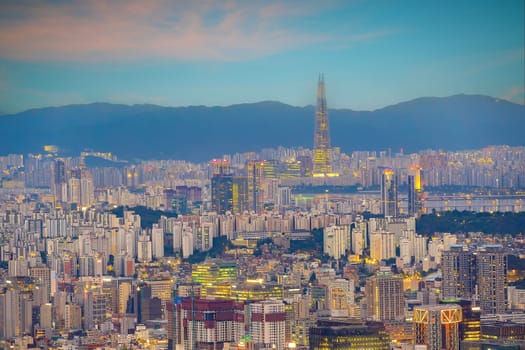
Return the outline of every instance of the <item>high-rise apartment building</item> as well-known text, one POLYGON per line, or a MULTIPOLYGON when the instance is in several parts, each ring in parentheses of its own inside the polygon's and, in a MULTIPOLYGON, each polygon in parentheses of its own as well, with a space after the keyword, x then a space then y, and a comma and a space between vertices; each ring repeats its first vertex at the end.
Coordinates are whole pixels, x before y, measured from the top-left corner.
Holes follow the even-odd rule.
POLYGON ((443 252, 441 258, 441 263, 443 279, 442 289, 443 299, 452 299, 459 298, 475 300, 479 298, 479 305, 482 314, 504 313, 507 308, 507 256, 502 247, 497 245, 489 245, 481 247, 478 251, 474 252, 465 250, 462 246, 456 245, 451 245, 449 249, 443 252))
POLYGON ((471 299, 475 293, 476 277, 476 259, 473 252, 465 250, 463 246, 457 245, 452 245, 449 250, 442 251, 441 266, 443 279, 442 286, 442 296, 444 299, 455 298, 462 298, 471 299))
POLYGON ((185 350, 198 349, 223 349, 225 343, 238 342, 244 334, 244 304, 229 300, 202 299, 190 297, 182 301, 180 314, 181 322, 177 322, 182 329, 179 333, 181 337, 180 342, 185 350))
POLYGON ((82 310, 80 304, 73 304, 69 303, 65 305, 64 318, 65 329, 82 329, 82 310))
POLYGON ((324 229, 323 246, 323 253, 335 258, 338 259, 349 249, 350 234, 350 230, 348 226, 337 226, 329 226, 324 229))
POLYGON ((390 272, 379 272, 374 276, 368 278, 366 283, 365 290, 367 310, 367 318, 376 321, 403 321, 405 317, 404 310, 404 303, 405 305, 403 286, 403 280, 401 276, 392 275, 390 272))
POLYGON ((396 257, 396 248, 395 233, 381 230, 376 232, 372 232, 370 235, 370 257, 378 261, 385 260, 396 257))
MULTIPOLYGON (((50 298, 51 288, 51 276, 50 269, 44 265, 40 265, 42 266, 37 266, 29 268, 29 272, 31 277, 32 277, 35 284, 39 285, 38 294, 39 300, 37 301, 41 304, 49 303, 50 298)), ((34 294, 33 299, 36 299, 34 294)))
POLYGON ((164 255, 164 232, 163 230, 158 224, 154 224, 152 228, 151 240, 152 242, 152 254, 153 258, 157 259, 163 257, 164 255))
POLYGON ((256 346, 272 349, 283 350, 285 349, 285 333, 286 315, 284 302, 279 300, 267 300, 250 304, 250 336, 256 346))
POLYGON ((482 314, 487 314, 504 313, 507 308, 507 255, 504 251, 502 246, 496 245, 487 245, 478 250, 476 258, 477 262, 477 279, 479 299, 479 304, 482 314))

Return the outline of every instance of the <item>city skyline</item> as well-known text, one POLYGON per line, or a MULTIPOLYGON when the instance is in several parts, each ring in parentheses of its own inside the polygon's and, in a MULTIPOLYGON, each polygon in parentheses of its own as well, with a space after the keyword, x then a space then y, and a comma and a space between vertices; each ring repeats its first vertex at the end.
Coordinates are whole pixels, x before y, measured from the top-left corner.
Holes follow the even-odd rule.
POLYGON ((133 104, 149 103, 171 106, 204 105, 227 105, 265 100, 278 100, 288 104, 302 106, 312 104, 311 77, 323 71, 330 84, 330 105, 336 108, 370 110, 424 96, 448 96, 462 93, 487 95, 524 104, 523 3, 519 1, 462 3, 448 2, 437 4, 406 3, 402 6, 389 2, 267 2, 263 3, 209 2, 202 4, 185 4, 177 2, 68 2, 43 1, 33 4, 7 1, 2 3, 0 21, 0 92, 0 113, 11 113, 37 107, 75 103, 106 102, 133 104))
POLYGON ((0 349, 81 350, 203 350, 318 350, 335 349, 404 350, 525 349, 525 1, 496 0, 424 2, 413 0, 253 0, 0 0, 0 349))

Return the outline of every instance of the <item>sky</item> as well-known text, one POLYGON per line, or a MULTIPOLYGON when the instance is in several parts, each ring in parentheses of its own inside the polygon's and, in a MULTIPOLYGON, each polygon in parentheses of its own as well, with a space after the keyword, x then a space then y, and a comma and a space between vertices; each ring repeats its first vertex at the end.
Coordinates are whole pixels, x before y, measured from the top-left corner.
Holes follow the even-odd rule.
POLYGON ((448 96, 458 94, 481 94, 525 104, 524 0, 427 1, 413 0, 380 0, 266 1, 92 0, 0 0, 0 113, 12 113, 38 107, 97 102, 136 104, 148 103, 169 106, 205 105, 212 106, 273 100, 299 106, 315 104, 316 85, 319 74, 324 73, 329 107, 371 110, 424 96, 448 96))

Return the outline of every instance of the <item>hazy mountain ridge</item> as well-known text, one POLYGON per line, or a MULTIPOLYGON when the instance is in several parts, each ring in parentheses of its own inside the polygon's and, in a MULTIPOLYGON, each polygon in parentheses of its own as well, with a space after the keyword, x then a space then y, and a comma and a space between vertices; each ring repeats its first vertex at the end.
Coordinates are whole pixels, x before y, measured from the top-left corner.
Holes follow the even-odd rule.
MULTIPOLYGON (((265 147, 275 147, 279 145, 313 147, 314 106, 296 107, 273 101, 238 104, 225 107, 213 106, 166 107, 146 104, 136 105, 124 105, 103 103, 34 109, 12 115, 0 116, 0 154, 37 152, 44 144, 56 144, 67 153, 76 154, 86 148, 102 151, 112 151, 123 159, 146 158, 172 158, 192 160, 206 160, 226 153, 250 151, 257 151, 265 147)), ((472 149, 494 144, 525 145, 525 106, 481 95, 457 95, 443 98, 424 97, 371 111, 355 111, 347 109, 333 109, 329 110, 332 144, 349 153, 355 150, 377 150, 389 148, 396 150, 403 147, 406 153, 428 148, 455 149, 472 149)))

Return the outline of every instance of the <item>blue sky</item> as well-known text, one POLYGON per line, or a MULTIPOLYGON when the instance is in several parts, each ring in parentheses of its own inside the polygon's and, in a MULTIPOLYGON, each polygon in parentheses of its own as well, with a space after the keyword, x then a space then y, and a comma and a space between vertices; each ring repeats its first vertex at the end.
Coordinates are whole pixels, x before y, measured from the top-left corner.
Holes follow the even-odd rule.
POLYGON ((225 105, 266 100, 276 100, 299 106, 315 103, 315 91, 318 74, 324 72, 329 107, 371 110, 422 96, 447 96, 462 93, 488 95, 524 104, 524 4, 523 0, 487 1, 380 1, 156 1, 114 0, 38 1, 8 0, 0 2, 0 112, 11 113, 31 108, 75 103, 110 102, 131 104, 150 103, 171 106, 204 105, 225 105))

